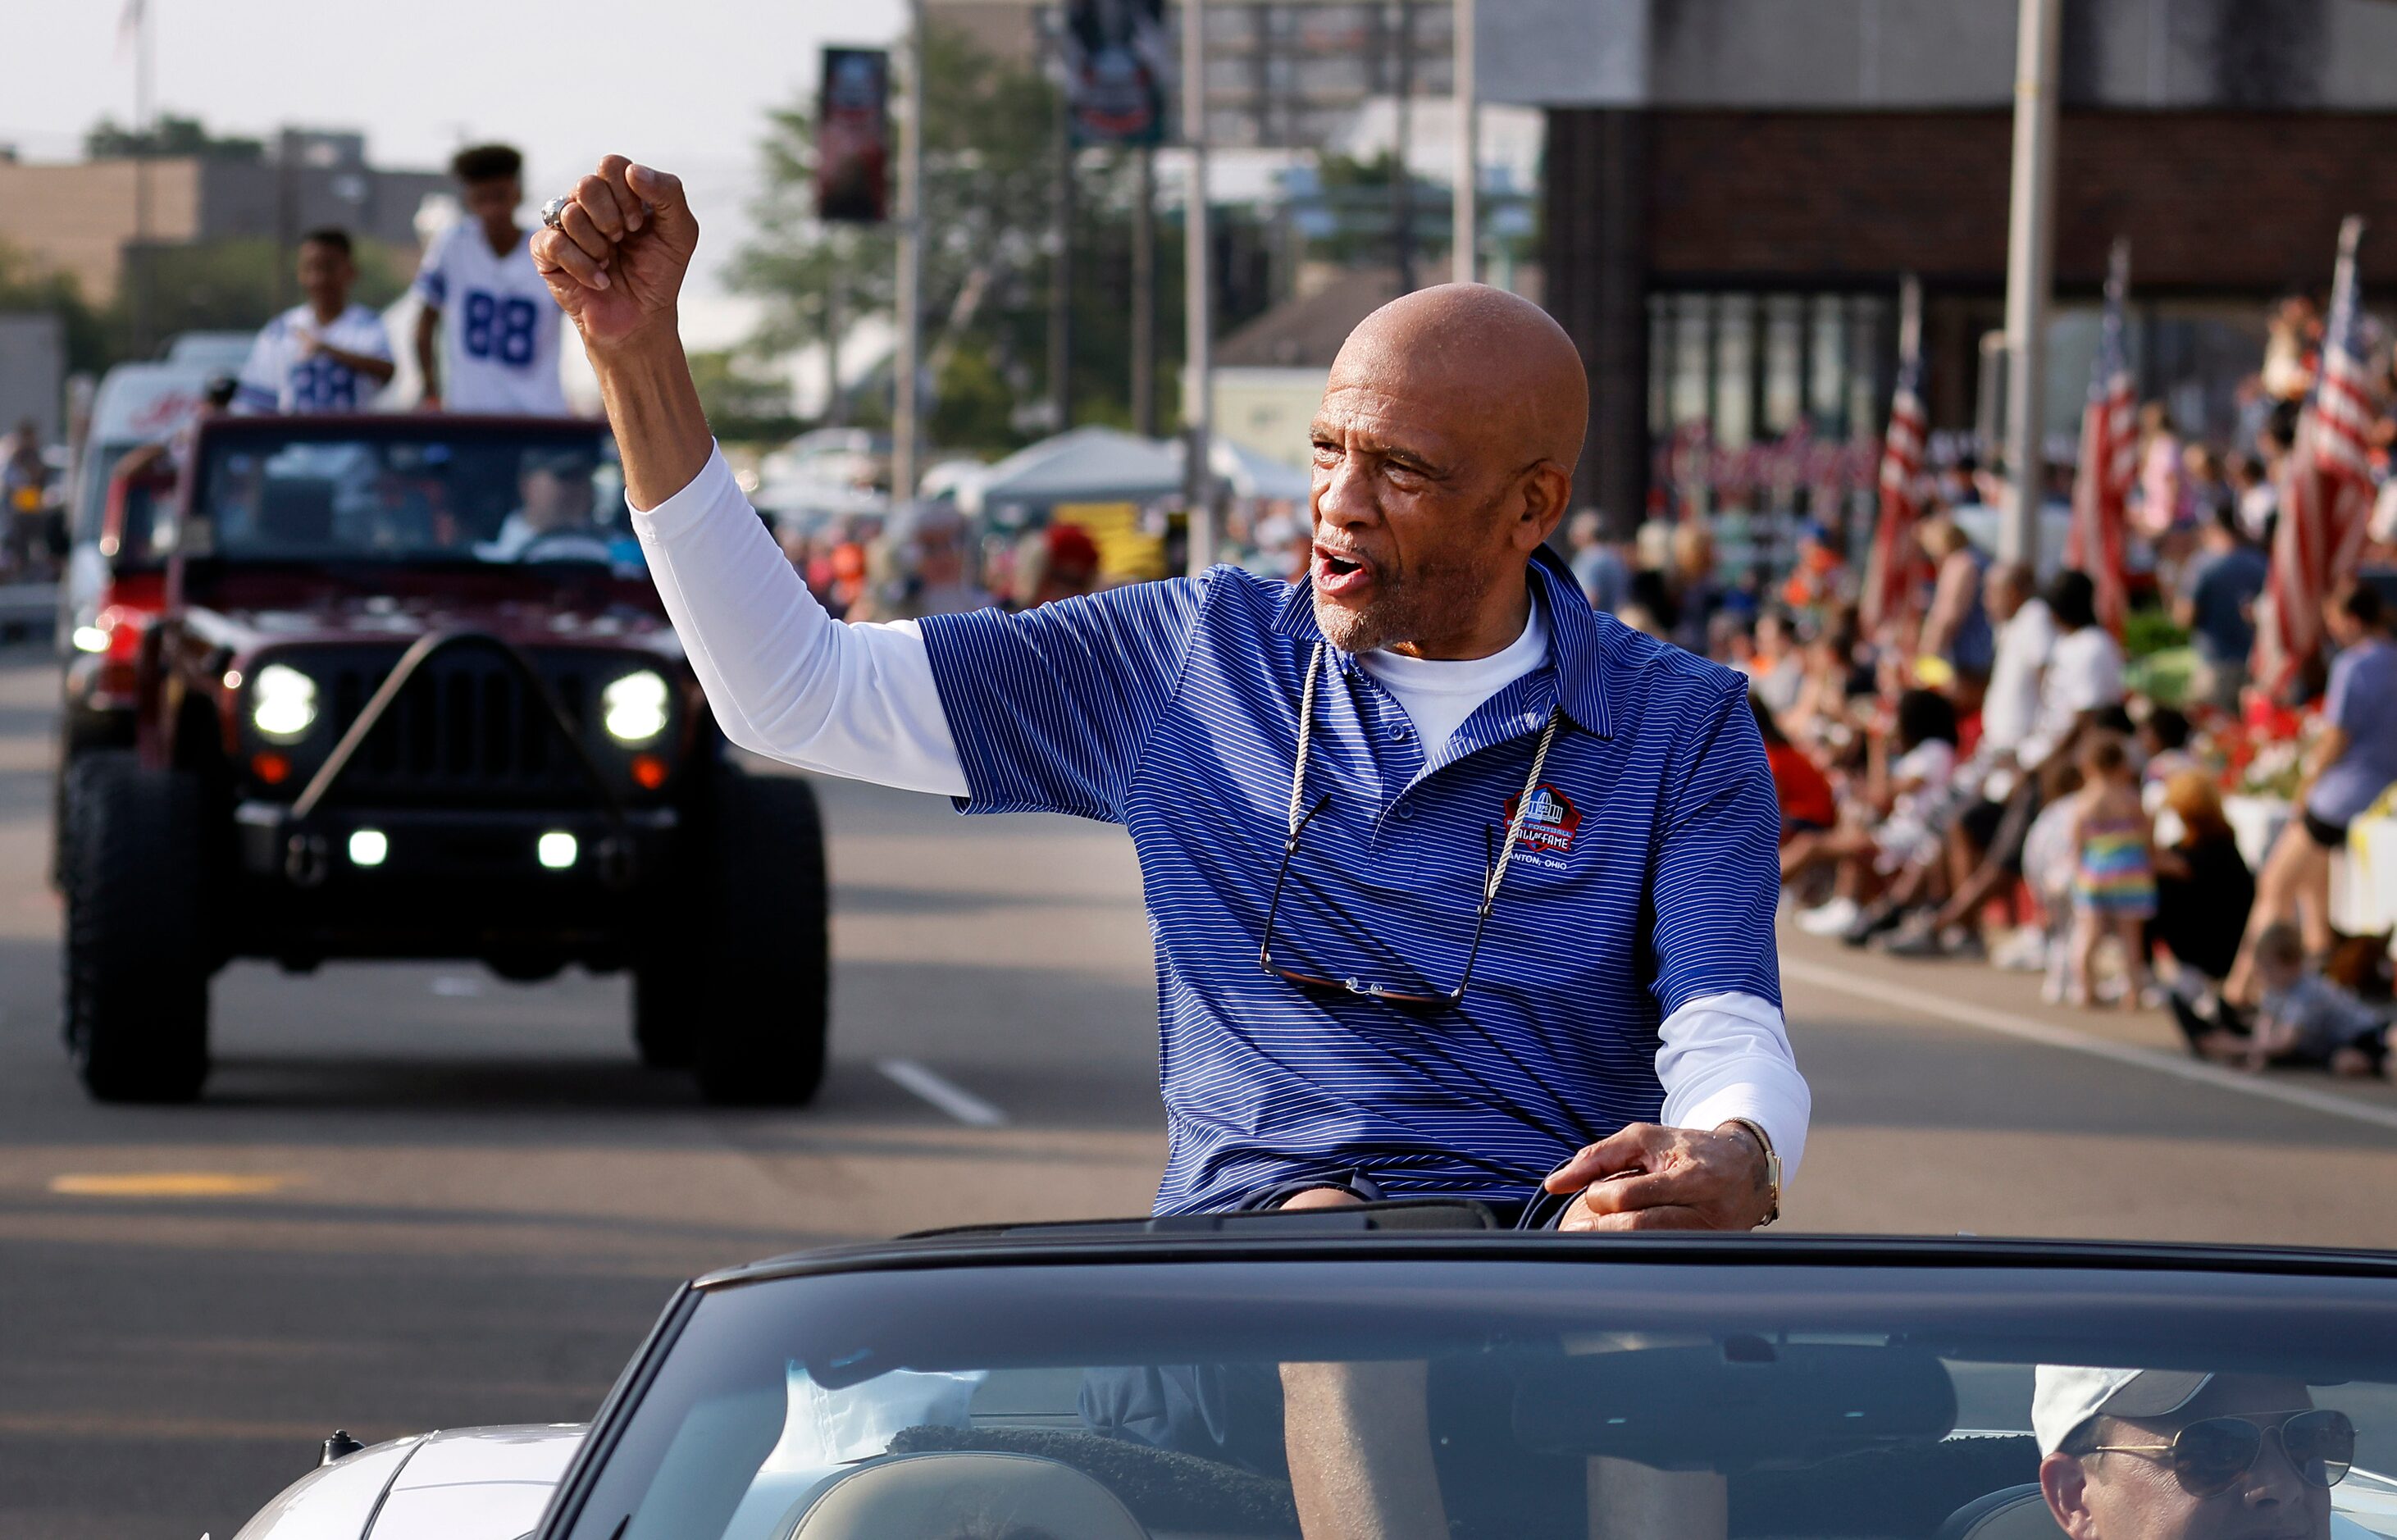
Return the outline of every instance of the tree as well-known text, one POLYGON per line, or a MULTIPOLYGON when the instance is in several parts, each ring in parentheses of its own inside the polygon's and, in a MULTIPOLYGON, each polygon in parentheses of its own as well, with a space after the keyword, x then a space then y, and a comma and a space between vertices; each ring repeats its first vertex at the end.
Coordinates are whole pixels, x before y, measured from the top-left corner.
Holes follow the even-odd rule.
MULTIPOLYGON (((962 33, 934 25, 926 32, 924 325, 930 435, 944 447, 996 452, 1021 445, 1027 426, 1018 405, 1045 395, 1054 176, 1055 89, 1039 73, 997 60, 962 33)), ((815 127, 812 101, 771 113, 764 142, 765 190, 752 209, 758 234, 732 260, 732 286, 771 301, 756 346, 772 352, 836 337, 862 318, 892 314, 895 248, 891 226, 826 225, 814 219, 815 127)), ((1124 417, 1130 315, 1118 275, 1129 243, 1129 161, 1078 177, 1075 395, 1104 417, 1124 417)), ((1160 237, 1159 288, 1172 284, 1179 246, 1160 237)), ((858 417, 887 421, 887 406, 860 400, 858 417)))
POLYGON ((15 248, 0 244, 0 312, 34 312, 59 315, 62 323, 68 368, 77 371, 99 370, 114 359, 107 320, 86 301, 73 275, 38 270, 29 257, 15 248))
POLYGON ((161 114, 151 131, 121 127, 110 116, 104 116, 84 136, 87 159, 196 155, 208 158, 256 161, 264 154, 262 141, 254 138, 212 136, 198 119, 161 114))
MULTIPOLYGON (((245 237, 128 250, 128 261, 146 264, 151 298, 150 328, 154 336, 164 337, 185 330, 249 329, 261 326, 276 313, 286 264, 297 259, 270 237, 245 237)), ((357 302, 378 310, 391 303, 405 289, 409 275, 404 252, 372 240, 359 239, 353 249, 358 276, 353 297, 357 302)), ((122 290, 112 310, 116 336, 126 335, 125 316, 129 296, 122 290)), ((123 289, 128 289, 135 277, 129 271, 123 289)))

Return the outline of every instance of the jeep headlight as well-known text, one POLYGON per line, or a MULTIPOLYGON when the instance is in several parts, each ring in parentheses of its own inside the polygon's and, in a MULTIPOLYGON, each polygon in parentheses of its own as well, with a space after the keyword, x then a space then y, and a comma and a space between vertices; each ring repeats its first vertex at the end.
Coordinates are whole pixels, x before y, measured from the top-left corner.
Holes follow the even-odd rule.
POLYGON ((269 740, 287 743, 299 739, 308 730, 317 717, 317 688, 315 682, 302 671, 282 663, 270 663, 259 671, 251 684, 250 719, 255 730, 269 740))
POLYGON ((645 743, 658 737, 667 726, 670 690, 667 681, 655 671, 644 670, 617 678, 603 689, 600 697, 602 726, 611 738, 628 747, 645 743))

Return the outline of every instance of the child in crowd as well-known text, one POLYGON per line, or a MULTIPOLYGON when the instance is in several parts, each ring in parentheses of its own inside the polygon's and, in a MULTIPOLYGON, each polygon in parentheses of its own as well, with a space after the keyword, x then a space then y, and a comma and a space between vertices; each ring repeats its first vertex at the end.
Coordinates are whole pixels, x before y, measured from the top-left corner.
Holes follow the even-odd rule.
POLYGON ((2071 956, 2074 912, 2072 891, 2079 861, 2073 835, 2079 812, 2074 796, 2082 787, 2082 774, 2077 762, 2058 755, 2042 770, 2040 783, 2041 810, 2024 836, 2021 859, 2022 876, 2040 906, 2044 930, 2043 944, 2037 954, 2047 974, 2042 996, 2050 1004, 2061 1003, 2066 994, 2071 956))
POLYGON ((1839 892, 1831 901, 1801 915, 1798 924, 1810 934, 1840 935, 1857 923, 1865 904, 1902 868, 1937 850, 1956 761, 1957 718, 1952 702, 1933 690, 1915 689, 1898 695, 1889 735, 1873 745, 1865 805, 1852 810, 1852 820, 1827 833, 1800 835, 1782 847, 1784 884, 1793 884, 1819 864, 1839 864, 1839 892), (1875 810, 1886 810, 1876 824, 1868 822, 1875 810), (1892 740, 1897 756, 1888 758, 1892 740))
POLYGON ((2263 993, 2252 1027, 2243 1028, 2226 1013, 2210 1020, 2188 1008, 2175 1011, 2193 1050, 2204 1057, 2255 1072, 2270 1065, 2325 1067, 2341 1076, 2366 1077, 2386 1073, 2390 1051, 2390 1026, 2383 1015, 2344 988, 2306 967, 2301 934, 2296 927, 2283 923, 2268 927, 2256 941, 2255 963, 2263 993))
POLYGON ((2165 784, 2176 775, 2203 770, 2201 763, 2187 747, 2192 731, 2187 716, 2176 708, 2159 705, 2150 710, 2138 725, 2136 743, 2144 762, 2141 788, 2143 807, 2153 818, 2165 805, 2165 784))
POLYGON ((2072 891, 2074 920, 2071 972, 2065 998, 2075 1005, 2089 1004, 2096 953, 2109 937, 2115 939, 2124 953, 2126 1005, 2149 1003, 2150 984, 2146 955, 2145 928, 2156 911, 2156 887, 2149 820, 2143 808, 2128 749, 2119 735, 2098 732, 2088 737, 2078 757, 2084 784, 2074 797, 2073 844, 2077 864, 2072 891))

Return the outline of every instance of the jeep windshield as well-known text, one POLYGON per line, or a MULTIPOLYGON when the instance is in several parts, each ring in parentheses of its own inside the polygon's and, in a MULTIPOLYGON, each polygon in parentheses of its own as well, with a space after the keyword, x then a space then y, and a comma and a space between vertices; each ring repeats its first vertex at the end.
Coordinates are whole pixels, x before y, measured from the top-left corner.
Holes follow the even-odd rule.
POLYGON ((595 1431, 596 1470, 568 1493, 546 1533, 585 1540, 1145 1540, 1183 1535, 1495 1537, 1512 1540, 1748 1540, 1752 1537, 2060 1540, 2036 1486, 2053 1437, 2087 1457, 2114 1508, 2105 1533, 2176 1540, 2364 1540, 2396 1533, 2397 1412, 2397 1346, 2387 1329, 2393 1279, 2054 1265, 1788 1265, 1757 1256, 1656 1265, 1580 1256, 1525 1261, 1526 1245, 1496 1258, 1159 1260, 925 1265, 733 1281, 703 1289, 630 1409, 595 1431), (2069 1411, 2110 1384, 2093 1368, 2153 1372, 2137 1423, 2069 1411), (2164 1445, 2189 1427, 2182 1461, 2094 1447, 2164 1445))
POLYGON ((612 438, 600 424, 456 422, 415 417, 332 424, 301 419, 239 422, 204 435, 186 552, 234 562, 575 563, 637 569, 641 559, 629 526, 621 468, 612 438))

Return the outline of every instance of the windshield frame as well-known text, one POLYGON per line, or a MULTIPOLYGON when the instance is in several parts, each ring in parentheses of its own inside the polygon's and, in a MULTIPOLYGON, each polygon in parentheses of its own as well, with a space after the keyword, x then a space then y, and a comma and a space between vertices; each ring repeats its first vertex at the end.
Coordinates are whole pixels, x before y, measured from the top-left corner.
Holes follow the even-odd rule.
MULTIPOLYGON (((498 415, 384 414, 219 415, 200 422, 183 476, 168 552, 172 558, 200 560, 219 569, 505 569, 605 566, 586 561, 500 559, 476 554, 472 541, 456 548, 408 548, 386 554, 365 548, 335 548, 322 552, 227 551, 215 537, 215 518, 207 505, 211 469, 221 456, 248 449, 272 453, 276 447, 309 444, 438 444, 500 448, 517 446, 590 454, 597 463, 622 465, 611 425, 603 419, 498 415)), ((595 505, 593 531, 604 540, 630 534, 630 503, 625 500, 622 518, 613 524, 596 516, 605 511, 595 505)))
MULTIPOLYGON (((902 1281, 964 1287, 947 1275, 974 1274, 979 1308, 994 1307, 993 1289, 1036 1292, 1045 1308, 1088 1317, 1093 1294, 1114 1293, 1126 1274, 1138 1274, 1144 1308, 1218 1300, 1239 1271, 1265 1266, 1284 1278, 1257 1295, 1283 1311, 1292 1304, 1287 1264, 1356 1273, 1355 1284, 1390 1285, 1390 1268, 1481 1263, 1513 1277, 1546 1277, 1554 1291, 1587 1289, 1595 1268, 1645 1284, 1656 1309, 1690 1310, 1705 1283, 1711 1297, 1770 1297, 1789 1270, 1820 1269, 1844 1311, 1954 1311, 1959 1276, 1986 1275, 1989 1294, 2018 1306, 2034 1288, 2085 1308, 2094 1297, 2111 1306, 2230 1314, 2272 1306, 2311 1311, 2332 1306, 2397 1313, 2397 1253, 2324 1249, 1933 1238, 1669 1236, 1373 1235, 1220 1239, 1202 1235, 1044 1238, 1033 1231, 970 1234, 805 1252, 703 1276, 676 1294, 599 1410, 535 1533, 542 1540, 566 1540, 669 1359, 712 1298, 762 1289, 788 1292, 819 1318, 840 1293, 853 1293, 883 1311, 906 1306, 902 1281), (2228 1299, 2225 1285, 2243 1278, 2254 1287, 2228 1299)), ((1356 1297, 1345 1288, 1317 1292, 1318 1308, 1351 1310, 1356 1297)), ((2397 1346, 2390 1347, 2386 1378, 2397 1382, 2397 1346)), ((2077 1354, 2079 1361, 2109 1361, 2103 1351, 2077 1354)))

